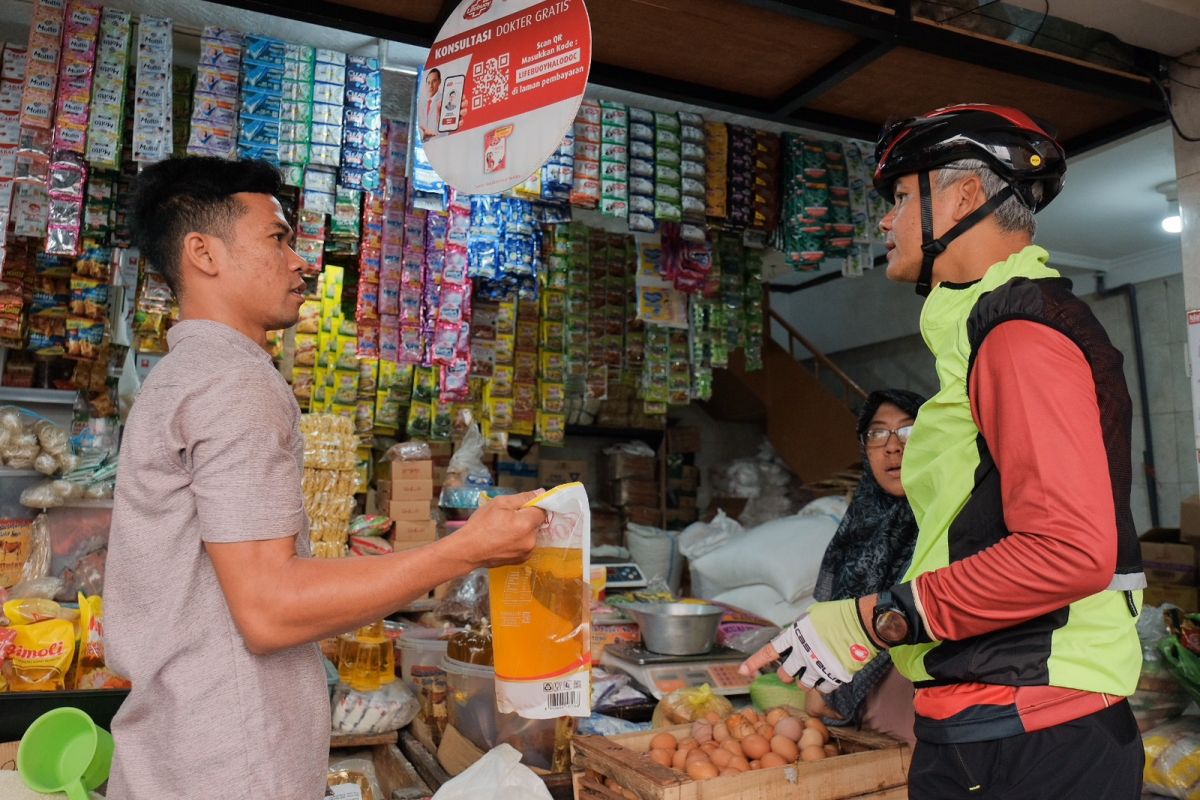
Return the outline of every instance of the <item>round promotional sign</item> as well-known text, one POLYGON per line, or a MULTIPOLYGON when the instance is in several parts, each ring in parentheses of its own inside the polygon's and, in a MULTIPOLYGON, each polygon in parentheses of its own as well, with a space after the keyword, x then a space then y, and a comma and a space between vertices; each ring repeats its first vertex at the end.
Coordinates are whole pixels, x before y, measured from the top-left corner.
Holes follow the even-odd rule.
POLYGON ((416 120, 429 161, 441 178, 460 192, 486 194, 502 192, 529 178, 561 144, 564 135, 572 125, 586 87, 591 61, 591 30, 584 0, 463 0, 448 19, 431 48, 417 91, 416 120))

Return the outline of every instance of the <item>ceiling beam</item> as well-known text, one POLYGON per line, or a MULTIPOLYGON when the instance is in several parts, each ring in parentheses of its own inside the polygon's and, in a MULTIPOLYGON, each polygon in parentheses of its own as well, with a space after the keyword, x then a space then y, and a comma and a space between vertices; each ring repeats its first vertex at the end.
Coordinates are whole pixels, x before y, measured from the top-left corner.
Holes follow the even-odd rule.
MULTIPOLYGON (((842 0, 741 0, 748 4, 866 37, 956 60, 1137 105, 1143 108, 1162 109, 1162 98, 1149 81, 1089 66, 1078 61, 989 38, 924 19, 905 19, 904 9, 874 9, 842 0)), ((1145 70, 1158 62, 1158 55, 1140 48, 1132 48, 1137 65, 1131 65, 1134 70, 1145 70)))
POLYGON ((435 20, 431 26, 433 30, 435 38, 459 4, 459 0, 443 0, 435 20))
POLYGON ((877 60, 895 47, 893 42, 865 39, 851 47, 814 71, 782 94, 775 102, 775 110, 778 115, 787 116, 807 105, 820 96, 863 68, 877 60))
POLYGON ((1078 155, 1118 140, 1149 127, 1159 124, 1167 119, 1167 114, 1163 111, 1140 110, 1101 127, 1067 140, 1062 143, 1068 158, 1078 155))
POLYGON ((393 16, 318 0, 291 0, 285 3, 268 0, 217 0, 220 4, 273 16, 279 16, 298 21, 386 39, 427 49, 433 45, 438 29, 430 25, 393 16))

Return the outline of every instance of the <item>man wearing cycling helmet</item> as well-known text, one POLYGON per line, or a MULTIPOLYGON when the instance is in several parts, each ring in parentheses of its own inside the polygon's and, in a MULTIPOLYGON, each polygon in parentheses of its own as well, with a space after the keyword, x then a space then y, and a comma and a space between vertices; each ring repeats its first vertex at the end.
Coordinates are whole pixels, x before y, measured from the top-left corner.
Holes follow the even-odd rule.
POLYGON ((1048 263, 1048 252, 1034 245, 1034 213, 1047 205, 1064 185, 1065 156, 1048 127, 1013 108, 973 104, 944 108, 886 127, 877 145, 876 187, 896 205, 881 223, 888 245, 888 277, 914 284, 926 299, 920 320, 923 337, 935 356, 940 390, 923 406, 904 453, 902 480, 920 529, 911 565, 901 582, 884 592, 855 600, 819 603, 745 663, 746 673, 782 657, 781 676, 828 692, 845 681, 886 646, 898 670, 915 683, 916 748, 909 776, 910 797, 920 800, 967 797, 1073 800, 1135 800, 1140 794, 1144 750, 1126 698, 1135 688, 1142 662, 1135 624, 1145 583, 1129 502, 1131 405, 1122 370, 1122 358, 1088 308, 1048 263))

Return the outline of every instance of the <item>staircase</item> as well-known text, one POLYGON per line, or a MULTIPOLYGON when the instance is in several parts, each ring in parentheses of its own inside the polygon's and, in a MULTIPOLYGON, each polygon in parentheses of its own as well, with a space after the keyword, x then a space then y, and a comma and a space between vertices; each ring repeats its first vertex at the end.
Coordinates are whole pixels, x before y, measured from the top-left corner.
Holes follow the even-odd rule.
POLYGON ((856 415, 850 408, 866 398, 866 392, 774 310, 768 308, 763 347, 763 370, 747 372, 741 350, 731 355, 728 369, 714 371, 713 397, 705 406, 715 418, 735 421, 763 421, 767 438, 788 467, 804 482, 818 481, 858 463, 862 460, 855 433, 856 415), (841 392, 830 392, 822 378, 822 372, 833 377, 841 392))

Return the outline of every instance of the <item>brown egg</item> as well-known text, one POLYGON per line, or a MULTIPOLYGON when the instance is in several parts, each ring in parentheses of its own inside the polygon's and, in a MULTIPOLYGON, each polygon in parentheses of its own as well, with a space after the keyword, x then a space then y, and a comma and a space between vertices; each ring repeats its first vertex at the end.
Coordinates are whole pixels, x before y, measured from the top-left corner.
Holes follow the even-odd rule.
POLYGON ((705 714, 705 720, 711 725, 715 725, 723 720, 717 712, 713 711, 710 711, 705 714))
POLYGON ((788 763, 793 763, 799 758, 799 749, 796 743, 787 737, 778 734, 770 739, 770 746, 772 751, 783 758, 788 763))
POLYGON ((744 757, 734 756, 729 762, 728 767, 739 772, 745 772, 750 770, 749 762, 744 757))
POLYGON ((688 750, 696 748, 698 746, 698 742, 693 738, 689 737, 679 741, 678 748, 681 750, 688 750))
POLYGON ((733 715, 726 720, 726 726, 732 738, 739 740, 754 732, 753 726, 744 716, 738 715, 733 715))
POLYGON ((827 756, 831 757, 839 755, 839 753, 837 745, 832 743, 825 744, 823 748, 827 756))
POLYGON ((655 735, 650 741, 650 749, 659 749, 673 752, 678 749, 678 742, 672 734, 664 732, 655 735))
POLYGON ((768 711, 765 718, 767 723, 773 726, 777 725, 780 720, 788 717, 788 714, 786 710, 780 707, 775 707, 768 711))
POLYGON ((804 722, 805 728, 818 730, 826 741, 830 738, 830 734, 828 728, 821 720, 814 718, 809 718, 804 722))
POLYGON ((826 755, 822 746, 809 746, 801 749, 800 757, 802 761, 815 761, 824 759, 826 755))
POLYGON ((799 739, 799 745, 801 749, 814 746, 821 746, 826 742, 820 731, 813 728, 806 728, 799 739))
POLYGON ((688 751, 683 750, 679 750, 674 753, 671 766, 674 770, 683 771, 685 768, 688 751))
POLYGON ((794 742, 798 741, 804 731, 803 723, 798 718, 787 716, 780 720, 775 725, 774 730, 775 734, 784 736, 790 739, 794 742))
POLYGON ((710 741, 701 745, 699 749, 707 753, 711 756, 712 753, 720 749, 720 744, 714 741, 710 741))
POLYGON ((622 788, 621 793, 624 800, 640 800, 637 794, 631 790, 626 788, 622 788))
POLYGON ((719 776, 719 769, 709 761, 705 760, 703 761, 695 761, 688 765, 687 770, 688 776, 696 780, 706 780, 719 776))
POLYGON ((756 733, 761 736, 769 740, 774 735, 773 726, 768 724, 765 722, 761 722, 756 727, 756 733))
POLYGON ((710 761, 708 753, 701 749, 698 748, 688 751, 685 760, 685 766, 696 761, 710 761))
POLYGON ((719 747, 710 752, 710 760, 719 768, 723 769, 728 766, 731 760, 734 756, 728 751, 719 747))
POLYGON ((713 737, 716 742, 724 742, 730 738, 729 730, 724 722, 719 722, 713 725, 713 737))
POLYGON ((770 752, 770 745, 769 740, 758 734, 751 734, 743 739, 741 743, 744 754, 751 760, 759 759, 768 752, 770 752))
POLYGON ((651 749, 648 754, 650 759, 661 766, 669 768, 672 766, 674 752, 663 749, 651 749))
POLYGON ((721 747, 726 750, 732 755, 738 757, 744 756, 744 752, 741 745, 737 740, 729 739, 722 743, 721 747))
POLYGON ((753 707, 748 707, 741 712, 741 715, 749 722, 756 725, 761 719, 761 718, 757 711, 753 707))
POLYGON ((757 759, 749 762, 751 770, 759 770, 761 767, 761 762, 757 759))
POLYGON ((698 721, 693 723, 691 732, 693 737, 698 743, 702 744, 713 740, 713 726, 706 722, 698 721))
POLYGON ((774 752, 767 752, 760 761, 762 768, 765 769, 783 766, 789 763, 780 755, 774 752))

